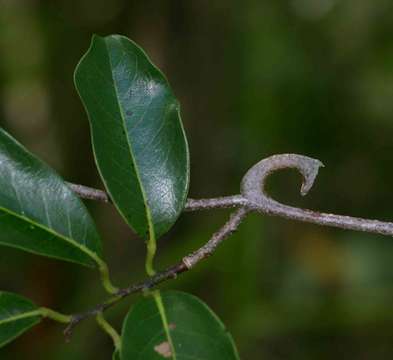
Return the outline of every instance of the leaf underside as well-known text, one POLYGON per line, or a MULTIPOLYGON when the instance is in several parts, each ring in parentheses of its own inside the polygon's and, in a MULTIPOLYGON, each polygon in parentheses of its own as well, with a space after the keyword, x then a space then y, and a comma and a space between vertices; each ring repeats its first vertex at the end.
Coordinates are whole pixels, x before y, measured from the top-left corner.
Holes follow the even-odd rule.
POLYGON ((168 329, 164 329, 162 318, 156 302, 152 296, 142 300, 133 307, 124 321, 122 335, 121 360, 137 359, 142 360, 161 360, 166 359, 187 360, 192 359, 215 360, 226 359, 224 360, 239 359, 231 336, 217 317, 206 305, 194 296, 181 292, 172 291, 163 292, 161 296, 168 324, 168 329), (167 330, 172 341, 168 341, 166 332, 167 330), (173 348, 169 347, 169 342, 173 343, 173 348))
POLYGON ((6 292, 0 292, 0 348, 19 336, 33 326, 40 322, 41 316, 36 314, 37 307, 30 301, 18 295, 6 292))
POLYGON ((189 175, 189 160, 188 147, 180 116, 179 104, 163 74, 152 64, 142 49, 126 37, 114 35, 103 38, 94 35, 90 48, 78 65, 75 74, 75 84, 89 117, 95 158, 100 174, 113 202, 127 223, 143 238, 162 235, 172 226, 183 209, 188 191, 189 175))
POLYGON ((93 259, 96 256, 100 257, 102 252, 100 239, 92 219, 81 201, 67 186, 57 174, 30 153, 20 144, 1 128, 0 131, 0 244, 17 248, 40 255, 46 256, 90 266, 96 265, 93 259))

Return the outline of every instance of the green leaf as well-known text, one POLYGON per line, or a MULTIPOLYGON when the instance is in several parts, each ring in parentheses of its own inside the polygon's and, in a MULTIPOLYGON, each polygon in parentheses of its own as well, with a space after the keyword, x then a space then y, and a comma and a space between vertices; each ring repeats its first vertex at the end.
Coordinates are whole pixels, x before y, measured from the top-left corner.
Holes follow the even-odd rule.
POLYGON ((33 326, 40 322, 41 316, 38 308, 30 301, 18 295, 6 292, 0 292, 0 347, 2 347, 19 336, 33 326))
POLYGON ((92 219, 81 201, 51 169, 31 154, 20 144, 2 129, 0 129, 0 244, 17 248, 37 254, 78 263, 89 267, 101 262, 100 257, 102 252, 100 239, 92 219))
POLYGON ((123 325, 121 355, 122 360, 138 359, 143 360, 161 360, 166 359, 187 360, 192 359, 215 360, 224 360, 239 359, 238 355, 231 336, 217 317, 207 306, 197 298, 186 293, 170 291, 162 293, 162 296, 145 298, 134 306, 127 316, 123 325))
POLYGON ((93 36, 90 48, 81 60, 75 72, 75 84, 86 109, 90 122, 95 159, 104 184, 114 203, 128 224, 143 238, 157 238, 170 229, 183 209, 188 191, 189 175, 189 161, 188 146, 180 117, 179 104, 163 74, 154 66, 140 47, 126 37, 115 35, 104 37, 93 36))

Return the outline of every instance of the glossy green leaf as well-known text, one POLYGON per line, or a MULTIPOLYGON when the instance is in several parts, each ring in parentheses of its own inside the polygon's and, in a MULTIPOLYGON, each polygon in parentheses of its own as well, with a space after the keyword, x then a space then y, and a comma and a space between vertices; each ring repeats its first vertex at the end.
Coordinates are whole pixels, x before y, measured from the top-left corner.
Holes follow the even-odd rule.
POLYGON ((159 236, 166 232, 176 220, 184 206, 188 190, 189 176, 189 161, 188 146, 180 117, 179 104, 163 74, 152 64, 142 49, 126 37, 115 35, 102 38, 94 35, 90 48, 79 63, 75 73, 75 84, 86 109, 90 121, 93 145, 96 162, 106 188, 116 206, 128 224, 143 238, 159 236))
POLYGON ((13 340, 33 326, 40 322, 41 318, 38 308, 30 301, 18 295, 6 292, 0 292, 0 347, 1 347, 13 340))
POLYGON ((142 360, 161 360, 165 359, 187 360, 191 359, 216 360, 234 360, 239 358, 231 336, 217 317, 206 305, 194 296, 185 293, 173 291, 169 292, 163 292, 160 298, 147 297, 135 305, 127 316, 123 325, 121 355, 121 360, 137 359, 142 360))
POLYGON ((0 129, 0 244, 17 248, 37 254, 73 262, 89 266, 95 265, 101 255, 101 242, 92 219, 81 201, 51 169, 31 154, 20 144, 2 129, 0 129))

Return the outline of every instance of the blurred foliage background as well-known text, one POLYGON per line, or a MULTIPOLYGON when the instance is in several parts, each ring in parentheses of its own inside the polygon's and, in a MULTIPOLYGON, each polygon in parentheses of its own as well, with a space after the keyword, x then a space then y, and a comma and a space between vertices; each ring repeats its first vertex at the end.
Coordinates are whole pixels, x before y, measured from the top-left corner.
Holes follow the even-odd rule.
MULTIPOLYGON (((89 45, 91 34, 123 33, 141 45, 167 76, 182 105, 182 114, 190 145, 191 157, 191 197, 210 197, 238 193, 240 180, 248 168, 267 155, 289 152, 316 157, 325 163, 311 193, 302 200, 299 195, 299 174, 286 170, 269 178, 270 194, 283 202, 319 210, 385 220, 393 219, 393 172, 391 168, 393 143, 393 3, 389 0, 227 0, 223 1, 129 0, 0 0, 0 125, 53 167, 67 180, 102 188, 92 157, 87 118, 73 85, 73 69, 89 45)), ((223 320, 233 335, 243 359, 393 359, 393 241, 388 238, 252 215, 212 258, 163 287, 189 291, 205 300, 223 320)), ((0 289, 21 293, 39 304, 55 308, 67 313, 83 310, 104 297, 97 274, 77 266, 34 256, 8 248, 0 248, 0 289)), ((91 319, 77 328, 70 343, 65 344, 60 325, 47 321, 0 351, 0 359, 111 359, 112 343, 91 319)), ((144 245, 125 225, 111 206, 88 202, 103 236, 114 283, 124 286, 143 277, 144 245)), ((228 209, 204 213, 184 214, 171 232, 159 242, 158 268, 163 268, 204 243, 228 216, 228 209)), ((119 330, 125 313, 138 297, 133 297, 107 313, 108 318, 119 330)))

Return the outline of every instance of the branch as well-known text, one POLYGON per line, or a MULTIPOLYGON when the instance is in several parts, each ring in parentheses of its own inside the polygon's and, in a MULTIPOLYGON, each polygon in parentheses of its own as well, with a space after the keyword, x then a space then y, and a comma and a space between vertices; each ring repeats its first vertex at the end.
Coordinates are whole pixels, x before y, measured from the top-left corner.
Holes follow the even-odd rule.
POLYGON ((111 201, 107 193, 104 191, 82 185, 66 182, 66 183, 70 188, 73 191, 81 198, 90 200, 94 200, 103 202, 107 203, 111 201))
MULTIPOLYGON (((278 216, 289 219, 321 225, 391 236, 393 235, 393 223, 354 217, 319 212, 311 210, 298 208, 282 204, 274 200, 267 195, 264 188, 267 177, 271 174, 278 170, 289 168, 297 169, 303 177, 303 183, 300 191, 302 196, 306 195, 312 187, 318 172, 319 168, 324 166, 320 161, 309 157, 293 154, 282 154, 272 156, 261 161, 255 165, 247 172, 242 181, 241 186, 241 195, 237 195, 207 199, 188 199, 185 206, 184 211, 193 211, 214 209, 221 208, 230 208, 241 207, 264 214, 278 216)), ((76 184, 68 183, 71 189, 82 198, 110 202, 108 194, 104 191, 76 184)))
POLYGON ((156 286, 162 282, 167 280, 176 278, 180 274, 188 270, 185 264, 181 262, 164 270, 151 277, 148 278, 140 282, 123 289, 120 289, 115 296, 102 303, 96 305, 92 308, 84 312, 71 315, 71 320, 66 328, 65 327, 64 334, 67 342, 69 341, 75 327, 82 321, 88 318, 96 316, 108 309, 126 297, 132 294, 146 291, 156 286))
MULTIPOLYGON (((193 212, 191 211, 207 210, 219 208, 234 208, 238 206, 245 205, 247 204, 247 200, 246 200, 240 195, 233 195, 235 196, 230 196, 214 198, 210 199, 188 199, 185 205, 184 211, 193 212)), ((69 187, 73 191, 81 198, 90 200, 94 200, 106 203, 110 203, 112 202, 109 196, 105 191, 89 187, 82 185, 66 182, 69 187)))
POLYGON ((248 211, 244 208, 240 208, 231 215, 229 220, 218 230, 206 244, 191 254, 185 257, 181 261, 174 265, 141 282, 132 285, 126 288, 118 290, 115 296, 104 302, 96 305, 91 309, 85 312, 71 315, 71 319, 64 332, 67 342, 69 340, 75 327, 82 321, 90 317, 97 316, 129 295, 140 292, 146 292, 161 283, 168 280, 177 278, 177 276, 191 269, 195 264, 211 255, 220 243, 232 234, 238 227, 246 216, 248 211))
MULTIPOLYGON (((219 244, 233 233, 239 226, 244 218, 252 211, 315 224, 393 236, 393 223, 318 212, 285 205, 270 198, 265 191, 265 183, 268 176, 277 170, 289 168, 297 169, 303 177, 303 181, 300 192, 303 196, 307 194, 313 185, 319 169, 323 164, 318 160, 295 154, 283 154, 269 157, 254 165, 245 175, 241 184, 241 195, 237 195, 210 199, 188 199, 184 211, 193 211, 220 208, 238 208, 230 217, 228 221, 215 233, 207 243, 197 250, 185 257, 178 263, 138 283, 117 291, 115 296, 85 312, 71 315, 71 320, 64 332, 67 339, 71 336, 73 330, 82 320, 100 314, 129 295, 149 290, 163 282, 175 278, 182 273, 189 270, 202 260, 213 254, 219 244)), ((68 183, 71 189, 82 198, 110 202, 109 196, 103 191, 79 185, 68 183)))
POLYGON ((212 255, 220 243, 228 237, 237 230, 242 221, 247 215, 249 211, 246 207, 241 207, 231 215, 229 220, 217 231, 207 243, 196 251, 189 255, 183 258, 183 262, 187 267, 187 269, 191 269, 194 266, 200 261, 212 255))

